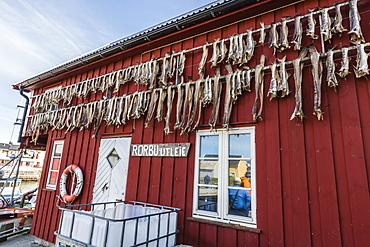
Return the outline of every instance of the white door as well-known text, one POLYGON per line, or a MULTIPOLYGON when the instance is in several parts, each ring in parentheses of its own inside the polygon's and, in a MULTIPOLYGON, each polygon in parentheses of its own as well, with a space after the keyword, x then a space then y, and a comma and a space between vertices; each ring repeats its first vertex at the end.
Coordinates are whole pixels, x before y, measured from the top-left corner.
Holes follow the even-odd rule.
POLYGON ((121 137, 119 138, 105 138, 101 139, 97 169, 95 182, 93 192, 93 203, 102 202, 108 202, 115 201, 120 199, 124 200, 125 198, 127 178, 129 159, 130 153, 129 153, 131 141, 131 137, 121 137))

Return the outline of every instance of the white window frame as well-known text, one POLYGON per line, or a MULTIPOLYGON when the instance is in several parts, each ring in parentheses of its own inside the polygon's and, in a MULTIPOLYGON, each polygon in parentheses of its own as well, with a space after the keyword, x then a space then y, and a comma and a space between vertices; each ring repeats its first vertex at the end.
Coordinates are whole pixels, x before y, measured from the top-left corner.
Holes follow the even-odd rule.
POLYGON ((255 138, 255 127, 244 127, 242 128, 235 128, 227 130, 223 129, 218 129, 214 132, 210 132, 209 130, 199 130, 196 135, 194 180, 193 203, 193 217, 225 223, 237 224, 248 227, 255 228, 257 227, 256 212, 256 205, 257 207, 256 198, 257 193, 256 182, 256 171, 255 138), (252 189, 251 217, 244 217, 232 215, 227 215, 229 202, 228 191, 229 186, 228 181, 229 180, 228 169, 229 136, 234 134, 250 134, 251 170, 251 187, 252 189), (219 166, 218 169, 218 190, 217 203, 218 207, 216 212, 207 211, 198 209, 198 188, 203 184, 199 184, 200 146, 200 140, 201 136, 215 136, 219 136, 218 153, 219 166))
POLYGON ((55 184, 50 184, 50 181, 52 172, 57 172, 59 178, 60 165, 62 161, 64 144, 64 140, 57 140, 59 141, 54 141, 53 146, 53 148, 51 156, 49 165, 48 176, 46 184, 46 188, 55 190, 58 183, 57 181, 55 184), (58 170, 52 170, 53 165, 53 161, 55 157, 59 157, 60 158, 58 170), (57 145, 62 145, 62 151, 60 155, 61 156, 55 156, 55 150, 57 145))

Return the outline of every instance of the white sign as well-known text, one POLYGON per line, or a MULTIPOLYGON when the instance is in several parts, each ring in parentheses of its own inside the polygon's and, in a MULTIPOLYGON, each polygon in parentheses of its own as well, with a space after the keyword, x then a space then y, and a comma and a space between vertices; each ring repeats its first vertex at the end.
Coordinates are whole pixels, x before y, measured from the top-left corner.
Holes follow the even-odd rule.
POLYGON ((131 144, 131 155, 134 156, 144 156, 165 157, 187 157, 190 146, 190 143, 167 143, 165 144, 131 144))

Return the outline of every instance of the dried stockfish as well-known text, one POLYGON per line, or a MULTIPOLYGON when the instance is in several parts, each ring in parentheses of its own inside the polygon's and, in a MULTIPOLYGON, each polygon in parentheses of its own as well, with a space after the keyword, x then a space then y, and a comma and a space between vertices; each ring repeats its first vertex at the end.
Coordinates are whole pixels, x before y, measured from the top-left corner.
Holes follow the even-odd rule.
POLYGON ((279 83, 280 85, 280 79, 279 74, 277 68, 277 64, 275 63, 274 62, 271 66, 271 75, 270 86, 268 92, 267 97, 270 96, 270 100, 276 97, 277 97, 277 88, 279 83))
POLYGON ((349 0, 349 6, 350 8, 349 13, 350 25, 350 29, 348 32, 349 35, 350 33, 350 42, 354 44, 359 44, 363 42, 365 42, 365 40, 362 33, 360 22, 361 18, 359 13, 358 11, 357 2, 359 1, 355 0, 349 0))
POLYGON ((350 59, 348 55, 348 53, 349 49, 346 47, 344 47, 340 50, 342 50, 342 56, 341 67, 339 71, 339 75, 341 78, 345 78, 350 72, 349 71, 349 65, 350 59))
POLYGON ((301 20, 302 16, 297 15, 295 18, 295 24, 294 35, 292 40, 291 43, 294 44, 294 50, 300 50, 301 48, 302 36, 303 32, 301 20))
POLYGON ((296 103, 294 111, 292 115, 291 116, 290 120, 292 120, 297 117, 298 118, 302 121, 305 116, 303 112, 302 105, 302 84, 303 64, 302 59, 307 55, 308 51, 305 47, 304 49, 302 49, 298 57, 298 58, 293 60, 294 73, 295 89, 295 101, 296 103))
POLYGON ((327 76, 326 80, 329 87, 333 87, 336 92, 336 87, 338 86, 338 82, 335 73, 335 68, 336 66, 334 62, 334 53, 332 50, 327 52, 326 63, 327 72, 327 76))
POLYGON ((335 6, 336 12, 333 23, 331 30, 334 33, 340 33, 340 35, 343 31, 347 31, 348 30, 344 28, 342 24, 343 18, 341 12, 340 5, 338 4, 335 6))
POLYGON ((313 114, 317 116, 318 120, 323 120, 323 114, 324 114, 321 109, 321 94, 322 74, 323 70, 321 61, 319 53, 314 45, 309 45, 307 48, 310 54, 310 56, 312 67, 312 72, 314 83, 314 112, 313 114))
POLYGON ((357 79, 358 78, 365 76, 369 74, 368 61, 368 57, 370 55, 365 52, 365 45, 363 44, 358 44, 357 47, 357 56, 356 58, 357 64, 354 70, 357 79))
POLYGON ((256 65, 255 70, 255 88, 256 94, 254 104, 252 110, 253 120, 263 119, 262 118, 263 102, 263 98, 264 78, 264 72, 262 69, 264 66, 265 60, 265 56, 261 54, 260 60, 260 64, 256 65), (258 111, 258 101, 260 101, 260 108, 258 111))

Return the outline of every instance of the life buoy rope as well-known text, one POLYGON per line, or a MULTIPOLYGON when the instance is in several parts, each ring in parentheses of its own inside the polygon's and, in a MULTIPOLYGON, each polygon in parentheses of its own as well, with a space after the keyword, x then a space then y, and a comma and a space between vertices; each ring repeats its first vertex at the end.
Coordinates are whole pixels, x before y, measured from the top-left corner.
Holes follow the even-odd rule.
POLYGON ((83 185, 83 174, 81 168, 80 169, 77 165, 71 164, 73 165, 70 165, 64 170, 62 175, 60 179, 60 196, 65 203, 71 203, 78 197, 81 192, 83 185), (71 172, 72 175, 72 173, 76 174, 77 179, 76 186, 72 194, 71 195, 67 192, 66 188, 66 184, 68 176, 71 172))

